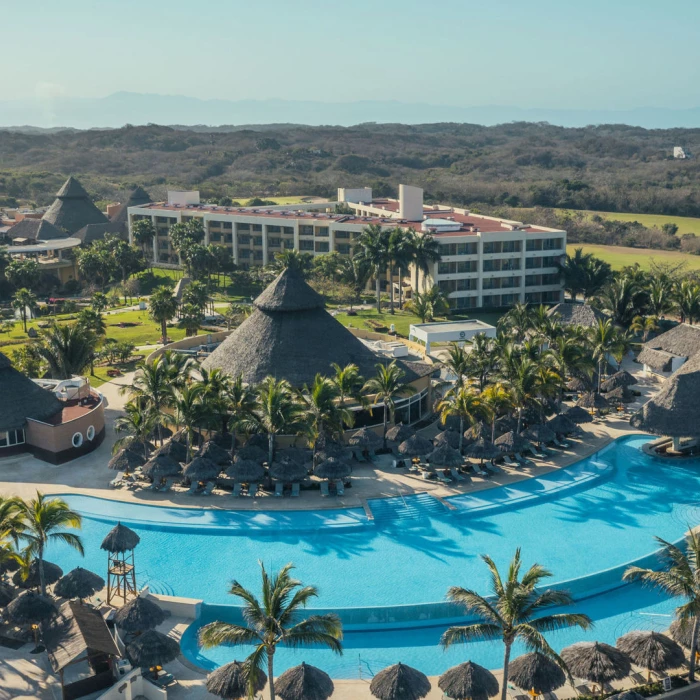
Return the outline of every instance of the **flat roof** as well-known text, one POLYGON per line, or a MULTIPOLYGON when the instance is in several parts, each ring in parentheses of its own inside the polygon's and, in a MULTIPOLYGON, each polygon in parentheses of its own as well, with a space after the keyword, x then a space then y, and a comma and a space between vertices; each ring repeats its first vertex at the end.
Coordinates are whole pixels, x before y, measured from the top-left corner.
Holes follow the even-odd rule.
POLYGON ((9 245, 4 248, 9 255, 24 253, 35 253, 44 252, 67 249, 79 246, 81 243, 81 239, 69 237, 61 239, 53 239, 49 241, 40 241, 35 244, 15 246, 16 245, 9 245))
POLYGON ((441 333, 446 332, 475 331, 496 330, 496 327, 476 319, 447 322, 438 322, 419 324, 411 324, 411 328, 419 329, 428 332, 437 332, 441 333))

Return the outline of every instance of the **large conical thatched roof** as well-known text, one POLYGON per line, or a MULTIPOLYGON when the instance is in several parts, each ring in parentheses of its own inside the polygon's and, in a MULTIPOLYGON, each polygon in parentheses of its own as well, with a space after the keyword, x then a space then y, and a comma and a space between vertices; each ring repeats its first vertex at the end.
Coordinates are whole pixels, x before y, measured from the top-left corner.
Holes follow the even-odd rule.
POLYGON ((632 631, 617 640, 616 646, 630 658, 633 663, 645 669, 659 673, 681 667, 685 662, 685 653, 679 644, 668 636, 656 632, 640 631, 632 631))
POLYGON ((238 482, 256 482, 263 478, 265 471, 264 467, 258 462, 247 459, 239 459, 234 463, 227 467, 225 472, 227 476, 238 482))
POLYGON ((123 525, 119 522, 105 537, 100 548, 110 553, 122 553, 133 550, 140 542, 140 538, 138 534, 126 526, 123 525))
POLYGON ((544 425, 557 434, 567 434, 578 431, 579 429, 576 423, 570 418, 564 414, 557 414, 544 425))
POLYGON ((65 239, 68 235, 49 222, 43 219, 34 219, 26 218, 21 221, 13 225, 5 234, 9 239, 24 238, 33 241, 43 241, 59 239, 65 239))
POLYGON ((108 464, 109 469, 128 472, 133 470, 143 465, 146 460, 142 452, 137 452, 130 447, 119 450, 110 460, 108 464))
POLYGON ((486 700, 497 695, 499 691, 499 684, 497 679, 488 669, 469 661, 447 670, 439 679, 438 686, 451 700, 486 700))
POLYGON ((44 389, 13 367, 8 357, 0 352, 0 387, 2 387, 2 401, 0 401, 0 432, 22 428, 26 423, 27 418, 33 418, 40 421, 45 421, 55 415, 62 410, 62 404, 53 392, 44 389))
POLYGON ((348 444, 354 447, 359 447, 368 449, 372 449, 376 448, 382 444, 382 439, 377 434, 365 427, 363 427, 352 435, 348 440, 348 444))
MULTIPOLYGON (((242 700, 248 697, 248 677, 246 669, 243 663, 238 661, 233 661, 215 670, 207 676, 206 687, 208 692, 225 700, 242 700)), ((267 682, 267 676, 262 670, 256 669, 254 688, 256 694, 263 690, 267 682)))
POLYGON ((607 644, 596 642, 580 642, 563 649, 560 654, 572 675, 599 685, 623 678, 630 674, 631 667, 630 660, 625 653, 607 644))
POLYGON ((314 468, 314 473, 318 478, 333 479, 342 479, 348 476, 352 473, 352 467, 348 462, 336 457, 330 457, 323 461, 314 468))
POLYGON ((604 396, 596 392, 588 392, 580 397, 575 405, 577 406, 585 408, 591 408, 600 410, 609 408, 610 404, 604 396))
MULTIPOLYGON (((330 375, 332 363, 338 363, 341 367, 354 362, 365 377, 373 376, 376 372, 375 365, 383 360, 325 311, 322 297, 311 288, 297 271, 287 268, 272 282, 254 302, 254 311, 201 365, 206 369, 219 368, 231 376, 242 375, 243 382, 256 385, 269 375, 286 379, 297 388, 312 383, 316 374, 330 375)), ((427 365, 397 361, 405 373, 404 381, 411 381, 432 372, 433 368, 427 365)))
POLYGON ((597 327, 599 320, 605 320, 609 317, 602 312, 588 304, 582 304, 571 302, 563 302, 550 308, 548 312, 548 316, 555 316, 561 325, 582 326, 588 328, 597 327))
POLYGON ((221 466, 206 457, 198 456, 185 466, 183 473, 184 477, 191 482, 196 481, 207 481, 216 479, 221 471, 221 466))
POLYGON ((433 441, 434 445, 438 447, 444 444, 454 449, 459 449, 460 443, 460 436, 459 432, 451 430, 444 430, 436 435, 433 441))
POLYGON ((538 652, 531 652, 520 656, 510 663, 508 669, 510 681, 519 688, 528 692, 533 690, 540 695, 551 692, 563 686, 566 682, 566 674, 553 660, 538 652))
POLYGON ((374 677, 370 685, 370 693, 380 700, 419 700, 427 695, 431 689, 430 682, 425 674, 405 664, 399 663, 382 670, 374 677))
POLYGON ((398 450, 400 454, 407 456, 423 456, 429 454, 433 449, 433 445, 431 441, 416 433, 399 445, 398 450))
POLYGON ((278 678, 275 684, 276 694, 283 700, 327 700, 332 694, 334 690, 334 685, 329 675, 320 669, 303 663, 287 670, 278 678))
POLYGON ((199 455, 201 457, 205 457, 221 466, 226 466, 230 464, 232 460, 229 452, 211 440, 204 444, 200 450, 199 455))
POLYGON ((280 460, 273 462, 270 468, 270 476, 275 479, 284 483, 297 483, 303 481, 308 475, 308 470, 306 466, 289 458, 284 458, 280 460))
POLYGON ((488 440, 480 437, 479 439, 467 446, 464 450, 464 454, 469 457, 482 460, 490 460, 501 456, 502 452, 499 448, 488 440))
POLYGON ((73 235, 89 224, 105 224, 109 222, 106 218, 94 204, 87 193, 78 180, 71 176, 68 179, 57 193, 57 198, 42 218, 73 235))
POLYGON ((589 412, 580 406, 571 406, 562 414, 564 415, 575 423, 578 424, 591 423, 593 419, 589 412))
POLYGON ((630 420, 631 425, 637 429, 657 435, 672 437, 695 437, 700 436, 700 379, 700 354, 685 362, 672 376, 665 380, 660 389, 630 420))
POLYGON ((388 429, 386 436, 388 440, 399 443, 403 442, 408 439, 413 435, 413 431, 409 427, 400 423, 388 429))
POLYGON ((627 387, 638 383, 638 380, 626 370, 620 370, 606 379, 601 384, 602 391, 610 391, 619 387, 627 387))

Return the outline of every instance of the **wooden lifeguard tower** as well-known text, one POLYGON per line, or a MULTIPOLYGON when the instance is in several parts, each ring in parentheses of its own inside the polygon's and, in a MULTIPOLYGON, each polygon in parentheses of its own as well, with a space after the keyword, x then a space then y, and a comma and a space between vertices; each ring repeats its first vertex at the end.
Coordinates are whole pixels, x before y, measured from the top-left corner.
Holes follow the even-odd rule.
POLYGON ((140 537, 132 530, 119 523, 107 534, 101 545, 101 549, 106 550, 108 554, 107 605, 114 599, 120 597, 125 604, 130 598, 139 596, 136 584, 136 573, 134 561, 134 550, 140 541, 140 537))

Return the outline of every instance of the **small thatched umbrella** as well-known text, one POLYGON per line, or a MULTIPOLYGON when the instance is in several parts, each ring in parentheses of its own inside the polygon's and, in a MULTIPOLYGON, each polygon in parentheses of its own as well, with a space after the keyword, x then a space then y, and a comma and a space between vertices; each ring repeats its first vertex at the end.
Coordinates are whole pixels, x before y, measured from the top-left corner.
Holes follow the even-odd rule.
POLYGON ((235 461, 242 459, 252 460, 261 464, 268 460, 268 451, 257 446, 244 446, 237 451, 234 460, 235 461))
POLYGON ((225 466, 231 463, 231 457, 229 452, 215 442, 210 440, 203 445, 199 452, 199 457, 206 458, 221 466, 225 466))
POLYGON ((504 415, 497 419, 495 423, 496 433, 499 434, 503 434, 512 431, 517 431, 518 423, 517 419, 512 416, 508 415, 504 415))
POLYGON ((347 462, 341 459, 334 457, 329 457, 317 465, 314 469, 314 474, 319 478, 331 480, 344 479, 352 473, 352 466, 347 462))
POLYGON ((562 434, 566 435, 578 431, 578 426, 569 418, 563 414, 559 414, 550 419, 546 424, 547 427, 556 434, 562 434))
POLYGON ((600 394, 595 392, 590 392, 581 396, 577 402, 576 405, 584 408, 600 410, 608 409, 610 405, 606 398, 600 394))
POLYGON ((370 685, 370 693, 380 700, 419 700, 427 696, 431 689, 431 683, 425 674, 409 666, 399 663, 379 671, 375 676, 370 685))
POLYGON ((480 438, 466 447, 464 453, 466 456, 478 459, 483 463, 486 460, 492 460, 500 457, 502 453, 500 449, 488 440, 484 438, 480 438))
MULTIPOLYGON (((225 700, 242 700, 249 697, 248 678, 244 664, 236 660, 217 669, 208 675, 206 681, 206 688, 208 692, 225 700)), ((263 690, 267 682, 267 675, 257 668, 254 686, 255 695, 263 690)))
POLYGON ((155 666, 161 666, 172 661, 179 655, 180 645, 176 640, 154 630, 148 630, 139 636, 126 647, 127 654, 133 665, 143 668, 151 668, 155 666))
POLYGON ((14 593, 12 588, 4 583, 0 583, 0 608, 4 608, 12 601, 14 597, 14 593))
POLYGON ((255 461, 246 459, 240 459, 226 469, 226 475, 238 482, 243 483, 256 483, 263 478, 265 471, 264 467, 259 463, 255 461))
POLYGON ((555 439, 557 435, 545 424, 539 423, 531 426, 526 430, 521 432, 521 436, 535 443, 540 444, 549 442, 555 439))
POLYGON ((346 447, 337 441, 333 439, 325 433, 321 433, 315 441, 315 447, 316 453, 315 457, 317 463, 331 457, 345 457, 347 453, 346 447))
POLYGON ((114 615, 114 622, 123 632, 138 633, 153 629, 164 622, 166 615, 164 611, 153 601, 143 596, 138 596, 116 611, 114 615))
POLYGON ((312 463, 313 455, 313 451, 307 448, 289 447, 277 451, 276 455, 278 460, 288 460, 297 462, 298 464, 305 465, 312 463))
POLYGON ((158 454, 145 463, 143 470, 143 474, 155 482, 164 478, 180 476, 182 473, 182 469, 180 463, 169 456, 165 454, 158 454))
POLYGON ((499 691, 499 683, 495 676, 485 668, 469 661, 450 669, 440 676, 438 686, 451 700, 486 700, 497 695, 499 691))
POLYGON ((494 445, 504 454, 515 454, 527 449, 531 448, 530 442, 514 431, 511 431, 495 439, 494 445))
POLYGON ((482 438, 490 441, 492 434, 491 426, 486 425, 482 420, 473 425, 464 432, 464 436, 467 440, 476 441, 482 438))
POLYGON ((614 647, 604 643, 594 642, 581 642, 572 645, 562 650, 560 655, 569 669, 572 675, 598 685, 602 685, 615 680, 619 680, 628 676, 631 670, 631 664, 628 656, 614 647))
POLYGON ((48 596, 44 596, 34 591, 28 590, 17 596, 7 607, 7 613, 11 621, 17 624, 38 624, 50 618, 58 612, 56 605, 48 596))
POLYGON ((122 553, 133 550, 140 542, 140 537, 136 532, 118 522, 116 526, 108 533, 102 542, 100 548, 110 553, 122 553))
POLYGON ((552 692, 563 686, 567 682, 566 674, 553 660, 538 652, 531 652, 517 658, 509 664, 508 669, 509 680, 516 686, 535 695, 541 695, 552 692))
POLYGON ((671 638, 681 645, 683 647, 687 649, 691 649, 695 619, 694 617, 684 622, 686 623, 684 624, 679 620, 673 621, 670 626, 669 631, 671 638))
POLYGON ((69 599, 77 598, 82 599, 91 597, 98 591, 102 590, 105 585, 104 579, 90 571, 81 567, 77 567, 61 578, 56 584, 54 591, 54 595, 69 599))
POLYGON ((320 669, 303 663, 284 672, 275 682, 275 693, 283 700, 327 700, 332 694, 334 690, 334 685, 329 675, 320 669))
POLYGON ((124 448, 117 452, 108 463, 108 468, 112 470, 122 471, 128 473, 143 465, 146 460, 143 454, 140 454, 129 448, 124 448))
POLYGON ((576 392, 587 392, 591 390, 592 386, 591 381, 582 379, 583 378, 575 377, 566 383, 566 387, 569 391, 576 392))
POLYGON ((417 434, 414 434, 408 439, 404 441, 397 447, 400 454, 410 457, 417 456, 417 457, 426 455, 433 450, 433 445, 431 441, 417 434))
POLYGON ((601 383, 601 389, 606 392, 611 391, 619 387, 627 387, 638 383, 638 381, 635 377, 625 370, 621 370, 612 375, 601 383))
POLYGON ((592 422, 593 419, 588 411, 579 406, 571 406, 562 414, 564 415, 578 425, 592 422))
MULTIPOLYGON (((39 559, 34 559, 29 565, 26 578, 22 578, 22 571, 18 570, 12 577, 12 581, 17 587, 25 589, 40 588, 40 580, 39 559)), ((56 583, 63 575, 62 569, 57 565, 47 561, 43 561, 44 581, 47 586, 56 583)))
POLYGON ((446 445, 453 449, 458 450, 460 447, 460 435, 458 431, 446 430, 437 434, 433 440, 434 445, 438 447, 442 445, 446 445))
POLYGON ((258 447, 264 450, 267 450, 269 442, 268 434, 259 433, 255 433, 250 435, 245 444, 246 447, 258 447))
POLYGON ((635 395, 625 386, 620 386, 607 392, 605 396, 607 400, 617 403, 633 403, 636 399, 635 395))
MULTIPOLYGON (((175 437, 157 450, 156 449, 155 456, 163 455, 167 456, 176 462, 185 462, 187 459, 187 449, 184 443, 177 441, 175 437)), ((194 445, 190 445, 190 449, 192 449, 194 445)))
POLYGON ((449 468, 455 468, 461 466, 463 463, 463 459, 459 451, 450 447, 447 443, 442 443, 425 458, 432 466, 439 466, 449 468))
POLYGON ((199 456, 193 459, 190 463, 186 465, 183 471, 183 476, 191 482, 204 482, 216 479, 221 471, 221 466, 208 458, 199 456))
POLYGON ((383 441, 380 437, 366 427, 364 427, 353 434, 348 440, 348 444, 351 446, 369 450, 375 449, 381 446, 383 441))
POLYGON ((401 443, 409 439, 413 435, 413 431, 409 427, 399 423, 388 429, 386 436, 388 440, 397 443, 401 443))
POLYGON ((273 463, 270 467, 270 477, 284 483, 297 483, 303 481, 308 475, 308 469, 306 465, 300 463, 290 459, 282 459, 273 463))
POLYGON ((668 636, 656 632, 634 631, 619 638, 616 643, 617 648, 626 654, 634 664, 647 670, 647 681, 651 681, 651 671, 659 673, 682 666, 685 662, 685 653, 679 644, 668 636))

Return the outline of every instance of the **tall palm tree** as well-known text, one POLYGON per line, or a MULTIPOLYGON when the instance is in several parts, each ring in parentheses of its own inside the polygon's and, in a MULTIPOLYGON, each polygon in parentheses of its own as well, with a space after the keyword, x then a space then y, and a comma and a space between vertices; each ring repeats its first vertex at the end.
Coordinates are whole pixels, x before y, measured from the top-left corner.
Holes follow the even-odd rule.
POLYGON ((160 325, 161 329, 161 341, 164 346, 167 342, 167 324, 176 314, 178 307, 178 303, 176 298, 168 287, 160 286, 154 291, 149 300, 149 314, 152 320, 160 325))
POLYGON ((534 401, 555 395, 560 385, 560 376, 541 363, 528 357, 519 357, 506 369, 503 379, 513 399, 513 404, 517 410, 517 432, 520 432, 522 424, 522 415, 527 405, 534 401))
POLYGON ((650 315, 654 317, 661 317, 673 310, 674 304, 674 291, 671 284, 668 280, 661 278, 654 278, 647 287, 647 310, 650 315))
POLYGON ((691 324, 700 317, 700 285, 693 281, 688 279, 684 279, 676 286, 674 294, 678 311, 687 322, 691 324))
POLYGON ((533 315, 532 310, 527 303, 516 302, 508 311, 505 315, 500 318, 498 324, 499 331, 510 333, 516 342, 522 342, 528 332, 533 326, 533 315))
POLYGON ((391 305, 391 313, 395 314, 394 305, 394 275, 397 268, 399 273, 399 308, 402 309, 402 270, 409 266, 412 255, 411 248, 411 241, 402 228, 397 227, 389 232, 388 243, 389 274, 391 305))
POLYGON ((386 450, 387 442, 386 433, 387 433, 389 413, 393 414, 396 398, 403 396, 409 396, 415 393, 415 388, 409 384, 403 382, 405 372, 393 360, 388 366, 378 362, 375 366, 377 371, 376 375, 368 380, 365 384, 363 391, 375 395, 375 400, 383 403, 383 446, 386 450))
POLYGON ((113 447, 113 453, 132 444, 140 446, 143 450, 144 458, 148 459, 148 449, 147 444, 156 426, 156 417, 150 408, 141 406, 138 402, 131 401, 124 405, 124 414, 117 417, 114 424, 115 433, 126 433, 116 440, 113 447))
MULTIPOLYGON (((496 366, 499 355, 495 350, 495 342, 493 338, 487 337, 484 333, 479 333, 470 342, 470 350, 468 353, 468 362, 469 366, 468 373, 469 377, 475 379, 481 392, 484 389, 488 379, 496 366)), ((500 338, 504 341, 504 337, 501 333, 500 338)))
POLYGON ((458 416, 460 421, 459 438, 459 451, 462 452, 463 440, 465 428, 465 421, 472 425, 487 413, 480 394, 473 389, 463 385, 458 385, 451 389, 438 404, 436 408, 444 424, 450 416, 458 416))
POLYGON ((418 274, 422 271, 424 282, 433 265, 441 260, 440 246, 437 240, 431 234, 417 233, 410 229, 411 252, 411 256, 414 267, 413 296, 418 292, 418 274))
POLYGON ((23 517, 23 527, 20 536, 27 543, 26 552, 37 559, 39 568, 40 588, 42 594, 46 594, 46 588, 44 570, 44 556, 47 545, 51 542, 61 542, 75 549, 82 555, 84 554, 81 538, 73 532, 66 531, 66 528, 77 529, 82 526, 82 518, 80 514, 72 510, 62 498, 48 498, 37 490, 36 498, 21 502, 21 513, 23 517))
POLYGON ((314 615, 302 618, 301 612, 308 602, 318 596, 317 588, 305 585, 292 577, 293 564, 287 564, 276 575, 270 576, 260 561, 262 576, 262 594, 261 599, 234 579, 229 593, 243 601, 244 626, 225 622, 213 622, 204 626, 200 633, 200 642, 205 649, 224 644, 229 646, 250 645, 255 647, 245 662, 248 679, 249 698, 254 696, 260 671, 266 666, 270 695, 270 700, 275 700, 274 669, 274 657, 278 646, 282 644, 286 647, 324 646, 338 654, 342 654, 342 625, 339 617, 333 613, 314 615))
POLYGON ((311 386, 304 386, 303 391, 299 392, 300 401, 307 415, 307 430, 314 440, 321 434, 327 431, 334 435, 342 435, 344 425, 351 425, 353 421, 353 415, 348 409, 338 403, 339 395, 338 388, 332 380, 317 374, 311 386))
POLYGON ((231 455, 233 458, 236 440, 237 428, 249 425, 254 413, 257 403, 255 392, 249 386, 243 382, 242 375, 240 374, 227 382, 225 393, 225 399, 229 415, 228 426, 231 432, 231 455))
POLYGON ((344 367, 340 367, 336 362, 331 365, 334 373, 330 379, 337 389, 338 395, 338 404, 344 408, 347 399, 352 399, 361 405, 366 405, 367 401, 362 392, 365 381, 360 374, 358 366, 352 363, 349 364, 344 367))
POLYGON ((268 435, 268 464, 271 464, 273 460, 276 435, 297 433, 304 428, 304 412, 294 390, 288 381, 283 379, 278 380, 271 376, 267 376, 257 388, 257 399, 254 414, 254 421, 262 431, 268 435))
POLYGON ((611 315, 614 322, 624 327, 628 327, 632 319, 643 311, 646 293, 633 276, 623 275, 612 280, 601 292, 598 299, 598 304, 611 315))
POLYGON ((185 430, 186 444, 186 462, 190 461, 194 428, 201 425, 211 415, 209 405, 203 401, 205 390, 201 383, 193 383, 182 388, 174 390, 173 405, 177 427, 185 430))
POLYGON ((664 569, 659 571, 633 566, 628 568, 623 575, 624 581, 638 581, 660 589, 670 596, 680 598, 685 601, 675 609, 676 617, 682 626, 693 625, 690 655, 689 679, 692 683, 695 679, 696 656, 700 631, 700 535, 693 529, 686 536, 685 547, 679 547, 660 538, 655 538, 663 548, 664 569))
POLYGON ((381 314, 381 276, 386 270, 389 263, 389 232, 384 230, 377 224, 372 224, 365 228, 357 241, 355 248, 355 256, 358 260, 366 262, 371 268, 375 281, 377 312, 381 314))
POLYGON ((612 356, 620 363, 630 343, 614 324, 612 319, 599 319, 597 325, 592 328, 590 334, 592 355, 598 366, 598 390, 600 392, 603 370, 608 357, 612 356))
POLYGON ((208 370, 200 367, 198 370, 199 376, 198 382, 203 388, 203 395, 202 399, 207 405, 212 418, 212 425, 221 430, 222 434, 226 432, 228 421, 228 402, 227 393, 229 382, 229 377, 219 368, 215 368, 208 370))
POLYGON ((575 613, 558 613, 540 616, 541 612, 555 606, 569 605, 573 601, 568 592, 556 590, 538 590, 542 581, 553 575, 539 564, 534 564, 520 577, 522 564, 520 548, 518 548, 509 566, 505 581, 501 577, 496 565, 490 557, 481 555, 489 570, 491 581, 491 596, 484 597, 471 590, 460 587, 451 587, 447 594, 448 601, 461 605, 470 615, 478 617, 479 621, 473 624, 448 628, 442 636, 441 644, 445 649, 457 643, 468 643, 472 641, 502 639, 505 647, 501 700, 507 700, 508 688, 508 670, 512 645, 518 639, 524 642, 528 650, 541 652, 565 669, 565 664, 547 641, 543 633, 576 626, 586 630, 593 624, 587 615, 575 613))
POLYGON ((481 394, 481 399, 485 409, 484 414, 490 418, 491 424, 491 441, 495 441, 495 428, 496 420, 499 415, 512 408, 513 404, 513 397, 507 385, 502 382, 497 382, 486 387, 481 394))
POLYGON ((37 345, 37 352, 48 364, 50 377, 56 379, 69 379, 74 376, 81 374, 90 363, 94 355, 97 339, 93 332, 78 324, 54 324, 42 334, 41 342, 37 345))
POLYGON ((91 308, 99 313, 101 313, 107 309, 109 305, 109 300, 106 294, 102 292, 95 292, 91 298, 91 308))
POLYGON ((647 342, 651 333, 654 333, 659 330, 659 325, 658 318, 654 316, 640 316, 633 318, 629 328, 629 330, 636 333, 638 332, 642 334, 642 342, 647 342))
POLYGON ((12 298, 12 306, 14 309, 19 311, 25 333, 27 333, 27 324, 28 312, 32 311, 36 308, 37 300, 36 296, 33 292, 26 288, 21 288, 15 292, 12 298))
POLYGON ((451 343, 448 349, 448 354, 443 363, 447 371, 456 376, 455 387, 460 387, 464 384, 466 379, 469 375, 471 365, 469 355, 465 348, 455 343, 451 343))

